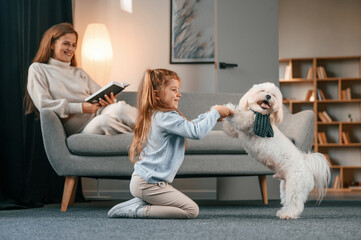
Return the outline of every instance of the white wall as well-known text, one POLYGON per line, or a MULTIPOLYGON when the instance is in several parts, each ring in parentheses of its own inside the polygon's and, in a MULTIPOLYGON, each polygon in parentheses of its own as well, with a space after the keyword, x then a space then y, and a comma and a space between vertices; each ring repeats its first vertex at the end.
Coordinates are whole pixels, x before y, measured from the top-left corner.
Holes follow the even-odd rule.
POLYGON ((113 65, 109 81, 125 81, 132 84, 127 91, 136 91, 139 83, 146 68, 167 68, 176 71, 179 75, 182 81, 181 86, 181 91, 186 92, 215 92, 215 73, 213 64, 170 64, 170 0, 133 0, 133 12, 129 13, 120 9, 120 0, 73 0, 74 12, 74 25, 79 34, 79 43, 77 51, 77 57, 81 67, 81 43, 85 32, 86 26, 90 23, 102 23, 106 25, 110 33, 114 53, 113 60, 113 65))
POLYGON ((279 0, 279 54, 280 58, 312 57, 335 56, 350 56, 361 55, 361 0, 279 0))

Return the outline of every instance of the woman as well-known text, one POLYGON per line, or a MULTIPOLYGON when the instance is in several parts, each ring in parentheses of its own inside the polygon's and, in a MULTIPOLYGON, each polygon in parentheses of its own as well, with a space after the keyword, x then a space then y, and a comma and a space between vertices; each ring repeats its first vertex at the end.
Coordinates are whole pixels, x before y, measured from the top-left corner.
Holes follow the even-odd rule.
POLYGON ((81 132, 83 133, 112 135, 118 133, 131 132, 138 111, 123 101, 118 102, 113 94, 106 96, 97 103, 88 103, 83 100, 101 88, 86 72, 81 69, 76 67, 75 51, 77 46, 78 34, 70 23, 60 23, 49 28, 44 34, 37 53, 32 63, 29 68, 27 88, 25 96, 26 115, 34 111, 38 114, 38 110, 44 108, 48 108, 54 111, 60 118, 68 135, 81 132))

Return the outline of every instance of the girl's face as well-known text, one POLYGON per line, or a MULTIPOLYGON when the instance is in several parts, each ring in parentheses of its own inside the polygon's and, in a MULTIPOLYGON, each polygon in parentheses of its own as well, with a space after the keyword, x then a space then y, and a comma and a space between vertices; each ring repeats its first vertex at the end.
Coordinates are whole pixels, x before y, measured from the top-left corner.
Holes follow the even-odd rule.
POLYGON ((171 109, 177 110, 178 108, 179 101, 181 96, 181 94, 179 91, 179 81, 174 79, 170 79, 168 83, 163 89, 159 91, 159 96, 160 100, 164 105, 164 107, 171 109))
POLYGON ((73 33, 69 33, 60 37, 51 45, 52 53, 52 58, 64 62, 70 62, 75 52, 77 44, 76 35, 73 33))

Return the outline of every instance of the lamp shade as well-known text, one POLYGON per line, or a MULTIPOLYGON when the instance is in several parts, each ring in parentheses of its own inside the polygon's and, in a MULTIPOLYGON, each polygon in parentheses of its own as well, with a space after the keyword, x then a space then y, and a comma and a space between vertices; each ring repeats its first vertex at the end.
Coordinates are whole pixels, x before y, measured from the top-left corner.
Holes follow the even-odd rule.
POLYGON ((113 55, 112 46, 108 30, 104 24, 92 23, 87 26, 84 36, 82 46, 82 65, 84 69, 99 85, 103 86, 108 83, 111 69, 113 55))

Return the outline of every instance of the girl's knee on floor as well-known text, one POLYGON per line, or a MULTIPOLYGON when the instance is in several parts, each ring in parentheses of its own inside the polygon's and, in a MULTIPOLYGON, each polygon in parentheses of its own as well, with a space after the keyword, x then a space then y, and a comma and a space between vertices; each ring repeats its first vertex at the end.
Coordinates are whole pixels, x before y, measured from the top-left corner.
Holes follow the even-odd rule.
POLYGON ((194 201, 186 210, 185 208, 186 214, 186 216, 191 219, 196 218, 199 214, 199 207, 194 201))

